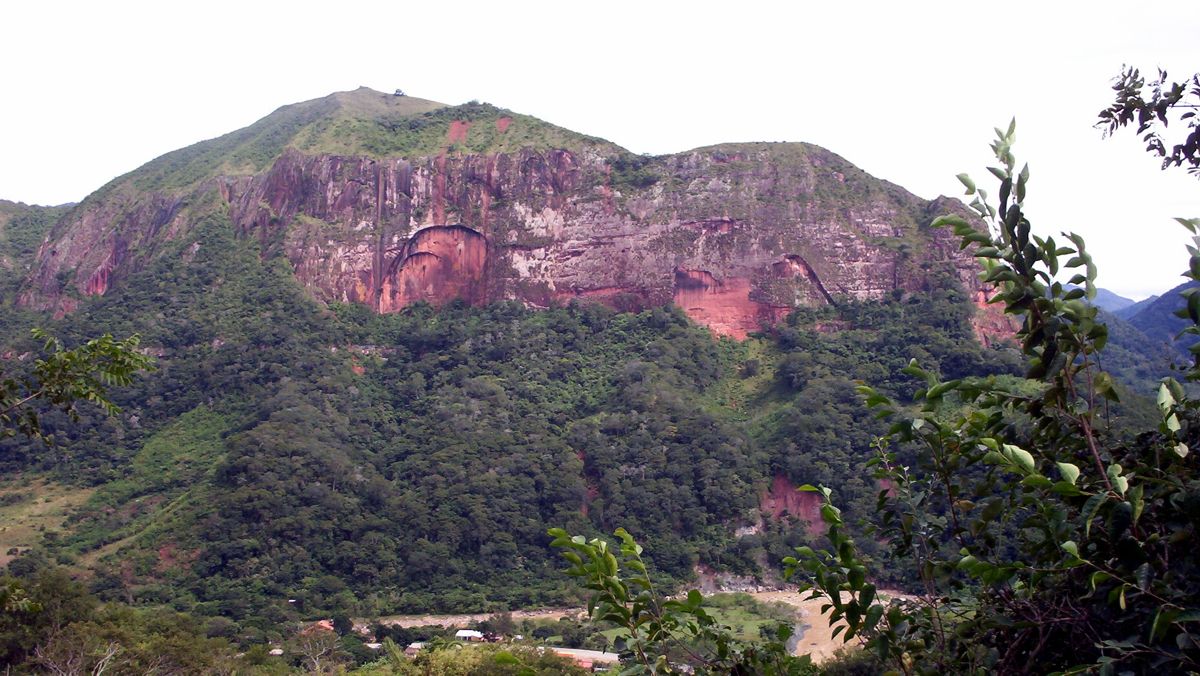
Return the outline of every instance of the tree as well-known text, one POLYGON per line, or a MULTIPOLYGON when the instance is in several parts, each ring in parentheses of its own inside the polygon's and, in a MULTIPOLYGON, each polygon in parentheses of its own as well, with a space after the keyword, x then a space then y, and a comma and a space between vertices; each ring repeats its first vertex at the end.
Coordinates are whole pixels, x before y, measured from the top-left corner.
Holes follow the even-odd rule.
MULTIPOLYGON (((1194 501, 1200 489, 1195 457, 1188 449, 1197 442, 1200 403, 1189 400, 1180 384, 1168 378, 1159 389, 1159 427, 1134 435, 1107 420, 1108 403, 1119 401, 1117 386, 1097 362, 1108 335, 1093 306, 1095 269, 1079 235, 1065 234, 1065 242, 1033 234, 1024 210, 1028 168, 1018 171, 1011 150, 1016 127, 1012 124, 992 145, 1000 166, 988 169, 1001 180, 997 209, 966 175, 961 177, 976 211, 992 228, 982 233, 961 217, 942 218, 984 264, 985 281, 1001 288, 994 300, 1023 321, 1017 337, 1029 363, 1025 383, 1012 386, 990 378, 943 381, 912 363, 909 371, 927 383, 916 395, 923 403, 919 412, 906 411, 870 387, 860 388, 870 406, 896 423, 879 445, 875 476, 891 488, 879 494, 877 534, 919 570, 923 590, 916 601, 895 603, 889 608, 866 603, 844 614, 851 632, 868 632, 879 655, 903 673, 996 671, 1006 673, 1088 670, 1200 669, 1200 592, 1195 588, 1200 562, 1191 543, 1200 513, 1194 501), (916 443, 921 448, 915 468, 899 465, 891 446, 916 443), (1075 270, 1067 285, 1057 280, 1059 270, 1075 270)), ((809 572, 822 592, 860 598, 854 583, 861 563, 847 547, 836 560, 806 550, 791 567, 809 572)), ((1196 240, 1189 276, 1200 274, 1200 239, 1196 240)), ((1200 321, 1200 296, 1189 299, 1193 322, 1200 321)), ((1200 221, 1181 221, 1195 233, 1200 221)))
POLYGON ((332 624, 335 632, 340 636, 344 636, 351 633, 354 628, 352 620, 344 613, 339 613, 332 616, 332 624))
MULTIPOLYGON (((151 359, 137 350, 139 339, 136 335, 119 342, 107 334, 72 349, 66 349, 61 341, 36 328, 32 335, 43 342, 43 357, 35 361, 28 373, 0 378, 0 438, 21 434, 50 442, 42 433, 36 404, 58 407, 77 420, 76 403, 89 400, 111 415, 120 410, 107 398, 108 387, 129 384, 135 374, 150 367, 151 359)), ((122 650, 119 644, 108 642, 86 645, 61 635, 62 628, 73 619, 81 619, 90 606, 60 572, 44 571, 31 588, 27 588, 27 582, 17 579, 0 580, 0 658, 10 665, 36 646, 34 659, 51 673, 77 673, 81 668, 98 675, 113 666, 122 650)))
POLYGON ((50 441, 42 435, 36 403, 58 408, 77 419, 76 406, 79 401, 88 401, 100 407, 112 416, 120 410, 107 396, 109 387, 129 385, 136 374, 151 367, 152 359, 138 350, 140 339, 136 334, 120 342, 108 334, 91 340, 76 348, 66 349, 60 340, 39 329, 33 329, 34 338, 43 342, 43 357, 35 361, 30 373, 0 379, 0 438, 20 434, 50 441))
POLYGON ((1159 69, 1157 79, 1147 82, 1138 69, 1126 66, 1113 85, 1116 97, 1112 104, 1100 112, 1098 124, 1109 136, 1121 128, 1137 123, 1137 134, 1142 135, 1148 152, 1162 158, 1162 168, 1187 165, 1189 173, 1200 178, 1200 117, 1196 117, 1200 104, 1200 74, 1195 74, 1180 82, 1168 82, 1167 72, 1159 69), (1189 130, 1177 143, 1166 141, 1163 133, 1157 127, 1167 128, 1173 116, 1189 130), (1144 94, 1148 90, 1149 98, 1144 94))
POLYGON ((345 654, 341 648, 338 636, 335 632, 319 629, 302 631, 294 638, 292 650, 302 657, 302 665, 311 673, 327 673, 335 668, 345 660, 345 654))
POLYGON ((121 645, 113 641, 103 642, 91 636, 86 641, 74 636, 66 636, 56 633, 34 650, 34 661, 49 673, 58 676, 74 676, 86 673, 97 676, 107 673, 110 668, 120 667, 119 657, 122 651, 121 645))

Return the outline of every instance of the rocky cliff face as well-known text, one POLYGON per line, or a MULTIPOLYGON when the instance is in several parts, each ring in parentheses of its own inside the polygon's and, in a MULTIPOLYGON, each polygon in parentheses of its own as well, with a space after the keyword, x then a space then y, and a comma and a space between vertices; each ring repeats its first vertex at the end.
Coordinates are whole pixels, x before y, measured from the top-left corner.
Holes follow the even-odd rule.
MULTIPOLYGON (((320 300, 362 303, 388 313, 420 300, 438 304, 458 298, 474 304, 512 298, 538 307, 585 298, 627 310, 674 301, 692 318, 722 334, 739 337, 782 318, 793 306, 835 303, 839 297, 870 298, 919 290, 952 278, 981 303, 989 293, 978 285, 974 263, 948 232, 926 227, 933 217, 960 206, 949 200, 928 203, 893 185, 874 179, 827 150, 803 144, 743 144, 711 147, 659 158, 636 158, 602 143, 566 143, 546 148, 531 140, 525 119, 487 110, 462 120, 446 109, 418 117, 407 127, 441 135, 440 152, 417 156, 345 155, 306 151, 302 142, 288 145, 260 170, 207 176, 182 189, 139 189, 136 178, 118 182, 73 210, 48 237, 22 298, 25 304, 69 313, 81 295, 102 294, 132 270, 186 236, 195 220, 213 213, 226 214, 240 234, 283 249, 303 284, 320 300)), ((982 311, 976 327, 982 339, 1006 330, 991 311, 982 311)))

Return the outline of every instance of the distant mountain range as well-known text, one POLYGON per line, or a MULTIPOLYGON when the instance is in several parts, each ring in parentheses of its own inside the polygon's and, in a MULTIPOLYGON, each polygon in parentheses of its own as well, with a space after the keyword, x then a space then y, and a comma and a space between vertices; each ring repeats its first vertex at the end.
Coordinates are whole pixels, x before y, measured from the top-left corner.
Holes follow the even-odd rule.
POLYGON ((1146 308, 1162 296, 1156 295, 1152 295, 1144 299, 1114 310, 1112 309, 1101 307, 1110 311, 1120 318, 1127 320, 1131 318, 1146 308))
MULTIPOLYGON (((1110 348, 1107 352, 1127 350, 1151 357, 1152 361, 1160 361, 1165 358, 1179 362, 1190 359, 1189 347, 1200 339, 1193 336, 1176 337, 1189 323, 1183 319, 1175 316, 1175 312, 1186 305, 1182 293, 1198 284, 1194 282, 1186 282, 1160 295, 1153 295, 1139 302, 1098 287, 1094 302, 1102 311, 1102 317, 1109 326, 1110 338, 1110 348)), ((1131 372, 1123 374, 1127 381, 1140 380, 1144 382, 1158 378, 1163 374, 1143 374, 1139 376, 1131 372)))
POLYGON ((1136 311, 1124 317, 1130 324, 1154 340, 1171 344, 1184 355, 1190 354, 1186 350, 1200 339, 1195 336, 1185 336, 1177 338, 1180 331, 1189 326, 1189 322, 1175 315, 1176 311, 1185 307, 1183 293, 1200 285, 1189 280, 1158 297, 1153 297, 1127 309, 1136 311))
POLYGON ((1097 288, 1096 296, 1093 301, 1096 306, 1109 312, 1116 312, 1133 305, 1137 302, 1136 301, 1119 295, 1106 289, 1101 288, 1097 288))
POLYGON ((1195 282, 1186 282, 1160 295, 1153 295, 1140 301, 1135 301, 1103 288, 1097 288, 1093 303, 1114 318, 1126 322, 1155 342, 1168 343, 1185 354, 1188 346, 1194 343, 1198 339, 1187 337, 1177 340, 1177 334, 1189 325, 1188 321, 1175 316, 1175 312, 1185 307, 1184 292, 1200 285, 1195 282))

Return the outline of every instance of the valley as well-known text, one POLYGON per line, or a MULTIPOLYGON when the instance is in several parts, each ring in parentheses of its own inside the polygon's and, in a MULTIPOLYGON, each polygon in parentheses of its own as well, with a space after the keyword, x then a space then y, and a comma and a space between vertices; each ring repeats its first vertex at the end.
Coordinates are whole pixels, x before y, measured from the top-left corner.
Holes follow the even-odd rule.
MULTIPOLYGON (((77 612, 78 643, 103 647, 110 627, 128 627, 145 651, 129 658, 135 672, 167 653, 184 674, 250 663, 259 674, 297 666, 331 640, 346 667, 393 669, 346 625, 393 631, 486 623, 502 612, 532 623, 579 615, 591 592, 566 574, 550 528, 602 539, 624 528, 645 546, 645 562, 622 570, 690 614, 699 637, 672 657, 730 641, 745 659, 768 659, 770 613, 799 617, 789 652, 823 662, 844 642, 813 602, 791 592, 754 590, 746 607, 717 596, 709 618, 691 596, 671 596, 703 575, 772 588, 797 552, 825 552, 832 537, 845 592, 930 586, 933 566, 904 565, 950 545, 911 542, 948 527, 960 550, 1028 538, 1033 525, 1059 524, 1022 491, 1051 487, 1071 499, 1084 461, 1102 462, 1095 439, 1132 449, 1135 429, 1152 429, 1188 454, 1158 382, 1187 356, 1173 338, 1171 293, 1137 310, 1130 300, 1097 295, 1130 321, 1094 309, 1090 277, 1075 290, 1031 281, 1014 300, 1016 272, 983 281, 977 251, 998 260, 1012 249, 965 247, 988 239, 988 212, 945 197, 926 201, 810 143, 730 143, 653 157, 485 103, 455 106, 362 88, 282 107, 249 127, 166 154, 100 188, 77 205, 48 208, 0 202, 0 367, 18 389, 36 381, 47 345, 29 335, 39 325, 73 347, 101 334, 136 336, 155 364, 127 385, 107 388, 117 414, 70 402, 33 409, 53 447, 18 434, 0 436, 0 563, 20 607, 77 612), (1104 420, 1084 435, 1094 446, 1053 464, 1060 480, 997 478, 990 466, 1035 472, 1032 449, 1064 442, 1066 426, 1098 419, 1100 396, 1104 420), (1093 345, 1106 343, 1105 376, 1087 379, 1091 399, 1054 380, 1093 364, 1093 345), (1067 318, 1031 333, 1012 308, 1037 302, 1067 318), (1041 345, 1079 324, 1064 340, 1091 341, 1067 357, 1041 345), (968 500, 947 479, 992 483, 968 500), (736 635, 703 634, 713 617, 736 625, 736 635), (909 511, 878 520, 891 499, 912 499, 909 511), (1050 423, 1030 423, 1059 405, 1071 411, 1050 423), (311 629, 324 620, 337 638, 311 629)), ((37 613, 5 624, 6 666, 29 660, 68 620, 37 613)), ((543 638, 603 649, 621 633, 615 601, 607 624, 556 623, 543 638)), ((630 603, 614 562, 601 587, 630 603)), ((1125 500, 1120 464, 1102 494, 1125 500)))

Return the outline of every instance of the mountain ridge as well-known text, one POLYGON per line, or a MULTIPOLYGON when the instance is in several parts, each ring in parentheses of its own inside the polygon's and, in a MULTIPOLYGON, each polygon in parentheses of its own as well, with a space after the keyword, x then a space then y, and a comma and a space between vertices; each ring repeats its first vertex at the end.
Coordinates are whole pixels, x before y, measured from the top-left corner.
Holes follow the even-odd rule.
POLYGON ((452 106, 360 88, 281 108, 244 129, 164 155, 109 183, 81 203, 53 229, 20 300, 26 306, 70 313, 83 298, 106 290, 186 236, 193 224, 212 210, 229 210, 238 234, 282 247, 301 281, 320 301, 357 302, 388 313, 420 300, 440 304, 459 298, 475 303, 512 299, 543 307, 582 298, 632 310, 675 301, 696 321, 735 338, 775 323, 796 305, 828 304, 841 295, 865 300, 952 283, 966 290, 980 309, 977 331, 982 340, 1012 332, 1001 316, 985 305, 988 292, 977 282, 975 261, 947 233, 926 227, 942 210, 966 211, 956 200, 924 201, 896 185, 874 178, 830 151, 807 144, 733 143, 656 157, 637 156, 611 143, 483 103, 452 106))

